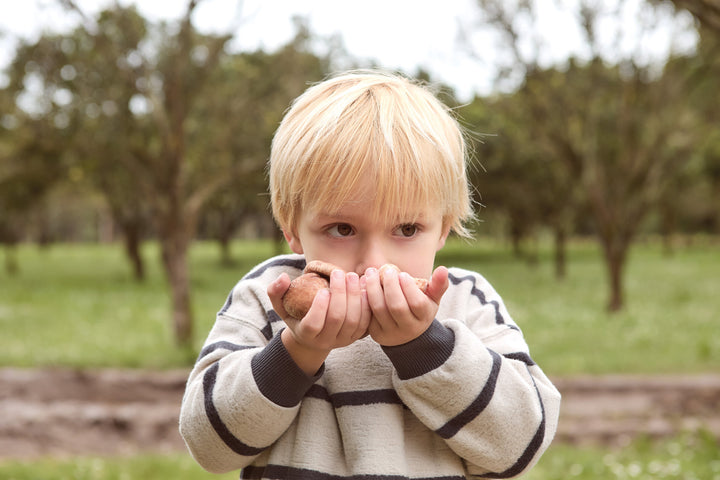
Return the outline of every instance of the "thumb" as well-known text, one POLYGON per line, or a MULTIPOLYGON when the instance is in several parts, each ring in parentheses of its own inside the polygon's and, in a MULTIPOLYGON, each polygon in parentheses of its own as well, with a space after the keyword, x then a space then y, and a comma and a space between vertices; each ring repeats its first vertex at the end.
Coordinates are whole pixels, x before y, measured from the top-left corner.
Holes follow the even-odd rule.
POLYGON ((283 306, 282 297, 288 289, 291 282, 287 273, 282 273, 276 280, 268 285, 267 292, 269 298, 275 311, 283 320, 289 316, 284 307, 283 306))
POLYGON ((439 304, 442 297, 449 287, 449 276, 448 269, 443 266, 439 266, 433 272, 429 280, 426 295, 437 304, 439 304))

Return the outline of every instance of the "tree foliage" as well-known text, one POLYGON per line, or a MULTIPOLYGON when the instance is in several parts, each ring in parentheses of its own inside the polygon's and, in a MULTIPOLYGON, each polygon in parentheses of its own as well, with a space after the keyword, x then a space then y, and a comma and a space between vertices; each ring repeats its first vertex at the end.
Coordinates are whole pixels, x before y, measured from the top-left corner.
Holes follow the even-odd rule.
MULTIPOLYGON (((511 54, 499 75, 506 76, 521 70, 524 80, 499 106, 506 123, 513 126, 502 140, 512 152, 503 155, 516 157, 501 164, 511 170, 505 175, 521 177, 516 182, 526 184, 534 211, 555 231, 557 239, 564 239, 572 219, 585 207, 594 220, 595 230, 606 260, 610 290, 608 309, 617 310, 623 306, 622 274, 630 247, 640 225, 661 200, 672 194, 673 181, 686 166, 696 137, 697 120, 686 104, 688 83, 685 76, 669 69, 662 75, 657 75, 653 64, 643 62, 640 52, 632 51, 612 64, 603 57, 600 20, 608 15, 596 2, 582 1, 576 11, 576 21, 589 46, 590 59, 573 59, 562 67, 543 67, 540 60, 541 45, 530 53, 523 46, 528 22, 531 26, 536 18, 536 5, 530 1, 511 3, 489 0, 479 0, 479 4, 511 54)), ((664 13, 647 8, 638 23, 648 34, 666 18, 664 13)), ((558 258, 562 258, 562 240, 558 244, 558 258)))
MULTIPOLYGON (((74 170, 88 177, 105 197, 117 225, 122 229, 127 250, 139 278, 144 271, 139 246, 149 224, 159 241, 163 268, 171 290, 175 338, 179 345, 188 345, 192 338, 192 314, 187 256, 203 209, 213 201, 241 211, 244 204, 261 210, 257 199, 270 137, 286 104, 304 88, 304 81, 321 78, 328 62, 306 51, 308 32, 300 27, 297 39, 277 53, 230 54, 225 50, 231 35, 204 35, 195 30, 190 19, 199 2, 190 1, 179 23, 150 24, 132 7, 113 6, 92 19, 81 13, 85 22, 67 34, 45 34, 37 41, 20 46, 10 71, 10 90, 26 97, 38 120, 31 124, 37 128, 55 125, 53 131, 34 136, 27 145, 33 152, 23 152, 18 141, 12 150, 26 162, 21 171, 30 176, 30 157, 57 167, 59 155, 72 161, 74 170)), ((12 176, 19 188, 38 190, 27 177, 12 176)), ((56 178, 51 168, 42 168, 50 179, 56 178)), ((5 196, 12 205, 20 205, 19 199, 5 196)))

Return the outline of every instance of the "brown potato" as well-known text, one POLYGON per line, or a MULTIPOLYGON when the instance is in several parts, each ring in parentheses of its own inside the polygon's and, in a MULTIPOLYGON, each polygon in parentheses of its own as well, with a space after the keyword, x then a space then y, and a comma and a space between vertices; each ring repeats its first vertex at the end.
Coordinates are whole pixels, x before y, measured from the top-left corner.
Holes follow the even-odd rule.
MULTIPOLYGON (((389 269, 393 269, 400 273, 400 269, 396 265, 390 264, 386 264, 381 266, 379 270, 379 274, 382 282, 384 280, 385 274, 389 269)), ((422 293, 427 293, 428 280, 420 278, 421 279, 415 278, 416 285, 424 292, 422 293)))
MULTIPOLYGON (((288 314, 296 319, 301 319, 307 314, 318 291, 329 287, 329 280, 331 272, 339 267, 329 263, 320 261, 312 261, 307 264, 302 275, 294 279, 285 293, 282 298, 283 306, 288 314)), ((382 281, 388 269, 400 270, 397 266, 390 264, 385 264, 378 270, 382 281)), ((415 279, 417 285, 423 292, 427 291, 428 280, 424 279, 415 279)))
POLYGON ((292 281, 288 289, 282 297, 283 306, 289 315, 297 319, 302 319, 310 308, 317 292, 329 286, 329 281, 323 276, 311 272, 303 274, 292 281))
POLYGON ((338 267, 330 263, 319 261, 311 261, 306 266, 302 275, 294 279, 285 293, 282 298, 283 306, 288 314, 294 318, 301 319, 307 314, 318 291, 329 287, 329 278, 332 271, 338 267))

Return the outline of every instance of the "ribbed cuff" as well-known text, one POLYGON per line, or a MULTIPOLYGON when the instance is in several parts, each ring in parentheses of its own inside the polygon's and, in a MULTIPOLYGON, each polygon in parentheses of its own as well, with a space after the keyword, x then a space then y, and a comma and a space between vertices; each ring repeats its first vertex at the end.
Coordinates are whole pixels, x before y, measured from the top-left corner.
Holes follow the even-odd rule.
POLYGON ((431 371, 445 363, 452 353, 454 346, 454 332, 435 319, 430 326, 422 335, 407 343, 396 346, 382 347, 384 351, 393 364, 401 380, 406 380, 420 376, 431 371))
POLYGON ((316 375, 311 377, 305 374, 290 356, 281 340, 281 335, 277 334, 271 340, 267 346, 252 358, 251 367, 255 381, 260 391, 270 400, 283 407, 292 407, 298 404, 308 390, 322 375, 324 371, 324 364, 316 375))

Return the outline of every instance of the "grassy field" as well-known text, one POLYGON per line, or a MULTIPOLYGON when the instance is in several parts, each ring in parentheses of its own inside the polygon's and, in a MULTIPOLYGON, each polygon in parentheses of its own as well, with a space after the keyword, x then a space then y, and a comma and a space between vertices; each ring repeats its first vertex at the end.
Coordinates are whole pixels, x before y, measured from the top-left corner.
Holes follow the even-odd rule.
MULTIPOLYGON (((521 478, 525 480, 653 480, 666 479, 689 480, 720 480, 720 464, 716 439, 702 433, 698 433, 660 442, 640 440, 621 449, 578 448, 562 445, 553 445, 529 473, 521 478)), ((0 462, 0 478, 11 480, 40 480, 62 479, 85 480, 135 480, 162 479, 185 480, 229 480, 238 478, 237 472, 220 475, 212 475, 202 470, 188 455, 175 454, 163 456, 141 456, 130 458, 99 458, 49 459, 30 462, 12 461, 0 462)))
MULTIPOLYGON (((524 332, 535 360, 551 375, 590 373, 675 373, 720 371, 720 338, 717 334, 720 306, 720 246, 707 242, 688 248, 679 248, 673 256, 666 256, 659 245, 649 243, 634 247, 626 274, 627 309, 612 315, 604 310, 607 294, 604 268, 595 244, 575 242, 570 250, 567 279, 558 282, 553 276, 549 249, 539 248, 539 261, 533 266, 512 256, 504 246, 488 242, 470 244, 454 240, 439 254, 438 263, 475 269, 487 277, 503 297, 511 313, 524 332)), ((154 244, 147 245, 144 252, 149 272, 145 283, 134 282, 120 247, 113 245, 56 245, 42 251, 32 245, 19 248, 20 274, 12 277, 0 271, 0 366, 40 366, 169 368, 190 365, 234 283, 257 262, 273 253, 273 246, 266 242, 237 242, 233 247, 237 264, 232 268, 220 267, 215 244, 197 243, 191 254, 194 311, 196 319, 194 349, 189 352, 176 349, 172 343, 167 289, 159 268, 158 254, 154 244)))

